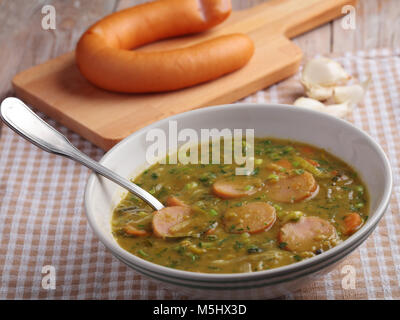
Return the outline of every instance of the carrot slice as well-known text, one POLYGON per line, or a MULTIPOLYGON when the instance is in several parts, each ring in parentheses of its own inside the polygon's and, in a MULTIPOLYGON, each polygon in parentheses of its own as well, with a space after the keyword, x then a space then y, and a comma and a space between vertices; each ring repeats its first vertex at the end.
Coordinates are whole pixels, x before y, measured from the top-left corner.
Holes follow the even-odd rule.
POLYGON ((292 169, 293 167, 290 161, 286 159, 281 159, 275 162, 275 163, 281 167, 285 168, 286 169, 292 169))
POLYGON ((319 167, 320 166, 319 163, 311 159, 306 159, 306 161, 313 165, 315 167, 319 167))
POLYGON ((168 207, 177 206, 186 206, 186 205, 183 201, 178 198, 174 196, 169 196, 166 200, 166 204, 168 207))
POLYGON ((357 213, 351 213, 347 215, 346 216, 344 220, 345 226, 345 232, 343 232, 347 235, 349 235, 353 233, 357 230, 359 229, 363 222, 361 216, 357 213))
POLYGON ((239 176, 235 176, 234 179, 227 178, 216 181, 213 185, 212 188, 213 193, 217 196, 224 199, 230 199, 243 197, 251 195, 255 193, 260 190, 261 184, 261 180, 257 178, 239 176))
POLYGON ((315 180, 312 174, 308 172, 305 172, 300 175, 295 175, 287 177, 281 176, 278 181, 268 182, 266 184, 267 194, 272 200, 280 202, 291 203, 300 201, 305 199, 311 196, 317 189, 318 185, 315 180))
POLYGON ((337 239, 336 231, 333 225, 328 221, 318 217, 312 216, 307 217, 302 217, 296 222, 289 222, 284 225, 279 232, 278 239, 282 248, 292 251, 298 252, 311 251, 315 251, 319 249, 326 249, 332 246, 332 245, 337 239))
POLYGON ((309 154, 314 153, 314 149, 310 147, 306 146, 302 146, 301 148, 300 146, 300 151, 306 154, 309 154))
POLYGON ((153 229, 155 236, 164 238, 174 236, 170 231, 170 228, 190 218, 191 216, 191 209, 186 206, 173 206, 171 207, 165 207, 160 210, 155 212, 152 223, 153 229))
POLYGON ((214 223, 212 227, 205 232, 206 235, 210 235, 214 233, 218 225, 217 221, 216 223, 214 223))
POLYGON ((271 227, 274 223, 276 219, 276 215, 275 208, 267 203, 261 202, 252 202, 247 204, 240 207, 231 208, 226 211, 224 215, 223 220, 226 231, 233 233, 244 233, 242 232, 255 233, 260 232, 271 227))
POLYGON ((123 229, 127 234, 137 236, 146 236, 151 234, 148 231, 139 229, 134 226, 130 224, 127 224, 123 229))

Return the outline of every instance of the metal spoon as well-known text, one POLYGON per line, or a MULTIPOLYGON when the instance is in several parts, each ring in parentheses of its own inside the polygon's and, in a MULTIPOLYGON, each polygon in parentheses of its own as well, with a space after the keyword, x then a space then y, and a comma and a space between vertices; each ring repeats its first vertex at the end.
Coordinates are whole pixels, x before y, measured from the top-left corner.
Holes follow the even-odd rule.
POLYGON ((165 206, 148 192, 95 161, 74 147, 66 137, 45 122, 40 118, 20 100, 16 98, 10 97, 4 100, 1 104, 0 111, 0 115, 2 119, 11 129, 35 145, 48 152, 63 156, 76 161, 84 165, 95 172, 114 182, 124 188, 144 201, 155 210, 160 210, 165 206))

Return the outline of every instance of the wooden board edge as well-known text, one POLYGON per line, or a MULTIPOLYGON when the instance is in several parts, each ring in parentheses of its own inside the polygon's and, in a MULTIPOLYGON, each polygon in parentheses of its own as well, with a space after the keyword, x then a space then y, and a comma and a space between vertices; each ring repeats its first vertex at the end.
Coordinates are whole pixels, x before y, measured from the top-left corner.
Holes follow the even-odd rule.
POLYGON ((106 151, 112 148, 116 144, 122 140, 122 138, 104 137, 86 127, 83 127, 73 119, 69 118, 66 114, 59 112, 51 107, 44 101, 32 94, 28 91, 19 86, 18 84, 13 82, 12 84, 16 96, 26 103, 26 104, 35 109, 36 104, 41 106, 40 111, 77 134, 97 146, 106 151), (83 129, 83 134, 82 131, 82 127, 83 129))

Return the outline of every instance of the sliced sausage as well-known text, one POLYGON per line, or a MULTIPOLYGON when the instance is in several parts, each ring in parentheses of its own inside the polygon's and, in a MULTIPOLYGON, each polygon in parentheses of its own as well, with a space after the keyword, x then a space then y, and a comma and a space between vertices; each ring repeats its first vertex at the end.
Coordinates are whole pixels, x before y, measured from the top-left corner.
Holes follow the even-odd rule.
POLYGON ((230 199, 243 197, 251 195, 255 193, 260 190, 261 186, 261 180, 257 178, 246 177, 240 176, 234 176, 236 177, 227 178, 216 181, 213 185, 212 188, 213 193, 217 196, 224 199, 230 199))
POLYGON ((328 221, 318 217, 312 216, 307 217, 302 217, 296 222, 287 222, 281 229, 278 237, 280 242, 283 246, 282 247, 288 250, 298 252, 311 251, 313 252, 319 249, 325 250, 333 246, 337 238, 336 230, 333 225, 328 221))
POLYGON ((186 206, 186 205, 183 201, 178 198, 174 196, 169 196, 166 201, 166 205, 169 207, 176 206, 186 206))
POLYGON ((256 233, 264 230, 271 227, 275 221, 276 217, 275 208, 267 203, 261 202, 254 202, 246 204, 240 207, 236 207, 228 209, 225 213, 223 218, 224 226, 226 231, 232 233, 241 233, 245 232, 252 233, 256 233))
POLYGON ((160 237, 164 237, 162 238, 173 236, 170 232, 170 228, 190 218, 191 216, 191 209, 186 206, 173 206, 171 207, 166 207, 160 210, 155 212, 152 223, 153 229, 155 236, 160 237))
POLYGON ((287 177, 281 175, 278 181, 268 181, 266 185, 267 193, 272 200, 280 202, 291 203, 300 201, 305 199, 311 196, 317 189, 317 184, 312 174, 305 172, 300 175, 295 175, 287 177))
POLYGON ((288 169, 293 169, 293 167, 290 161, 286 159, 282 159, 275 162, 275 164, 276 164, 283 168, 288 169))

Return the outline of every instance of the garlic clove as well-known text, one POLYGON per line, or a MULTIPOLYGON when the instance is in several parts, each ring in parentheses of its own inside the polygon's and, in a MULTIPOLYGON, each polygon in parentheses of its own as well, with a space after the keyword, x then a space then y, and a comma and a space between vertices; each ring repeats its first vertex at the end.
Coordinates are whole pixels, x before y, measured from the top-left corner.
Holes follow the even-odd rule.
POLYGON ((354 105, 360 102, 364 96, 365 93, 371 80, 371 78, 368 79, 360 84, 356 84, 348 86, 339 86, 334 88, 333 91, 333 98, 336 104, 337 103, 342 103, 347 101, 351 104, 354 105))
POLYGON ((323 111, 325 109, 325 105, 319 101, 315 99, 303 97, 299 97, 301 98, 296 99, 293 105, 296 106, 305 108, 319 111, 323 111))
POLYGON ((324 111, 326 113, 339 118, 344 118, 348 115, 351 110, 351 103, 348 101, 338 104, 331 105, 327 105, 324 111))
POLYGON ((294 106, 296 106, 317 111, 323 112, 339 118, 345 118, 351 110, 351 104, 347 101, 343 103, 330 105, 325 105, 319 101, 311 98, 301 97, 294 102, 294 106))
POLYGON ((317 85, 308 85, 302 84, 305 88, 305 92, 308 97, 321 101, 323 101, 328 99, 332 96, 333 92, 333 88, 331 87, 325 87, 317 85))
POLYGON ((346 101, 350 101, 349 102, 354 105, 361 101, 361 100, 364 95, 364 89, 360 86, 362 85, 355 84, 357 85, 345 86, 339 86, 334 88, 333 94, 333 98, 336 104, 337 103, 342 103, 346 101))
POLYGON ((311 60, 307 62, 303 69, 301 78, 303 84, 307 85, 307 87, 318 85, 321 86, 335 86, 350 79, 351 77, 343 68, 339 63, 333 60, 324 57, 320 57, 311 60))

